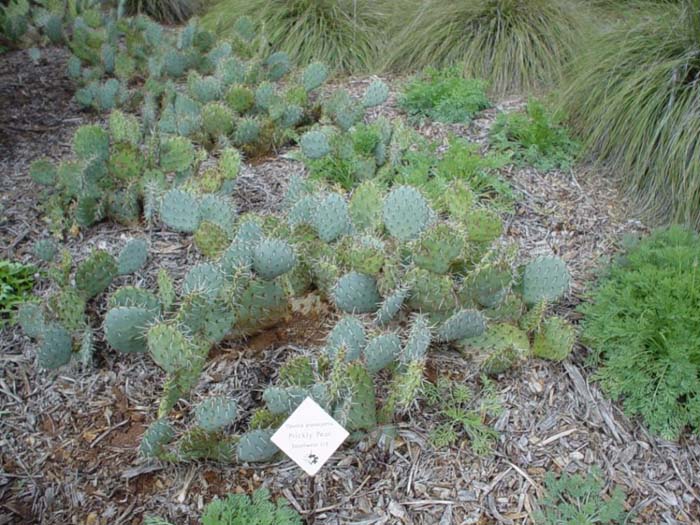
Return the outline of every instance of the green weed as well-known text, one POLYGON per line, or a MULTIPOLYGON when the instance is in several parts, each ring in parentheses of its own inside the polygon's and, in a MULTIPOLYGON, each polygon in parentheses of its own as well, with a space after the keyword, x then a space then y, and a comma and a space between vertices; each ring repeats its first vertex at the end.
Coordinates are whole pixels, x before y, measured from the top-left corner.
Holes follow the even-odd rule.
POLYGON ((454 446, 465 433, 472 449, 477 455, 485 455, 490 453, 498 435, 496 431, 485 423, 485 419, 499 415, 502 409, 499 398, 492 383, 486 377, 482 378, 483 386, 477 398, 468 385, 440 376, 435 384, 427 382, 423 389, 426 402, 431 409, 437 410, 441 422, 430 431, 430 442, 437 448, 454 446))
POLYGON ((461 72, 456 68, 440 70, 428 68, 424 73, 410 82, 399 100, 399 104, 408 114, 410 120, 414 121, 428 118, 437 121, 449 123, 468 123, 476 113, 491 106, 485 91, 486 85, 485 81, 474 79, 465 79, 461 77, 461 72))
POLYGON ((549 110, 540 101, 530 100, 527 105, 525 111, 499 114, 491 130, 490 137, 491 146, 497 151, 507 154, 515 163, 531 165, 543 171, 548 171, 554 169, 570 169, 580 149, 580 145, 570 138, 568 131, 562 124, 559 116, 549 110))
POLYGON ((34 286, 34 275, 37 270, 34 266, 26 265, 20 263, 7 260, 0 260, 0 326, 6 323, 11 317, 15 311, 18 305, 26 301, 31 295, 32 290, 34 286))

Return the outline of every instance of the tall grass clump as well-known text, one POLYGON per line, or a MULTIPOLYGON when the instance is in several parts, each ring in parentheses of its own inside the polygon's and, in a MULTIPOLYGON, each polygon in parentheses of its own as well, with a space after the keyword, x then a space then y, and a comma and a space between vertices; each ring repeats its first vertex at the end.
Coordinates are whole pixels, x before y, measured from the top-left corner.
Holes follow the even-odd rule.
POLYGON ((442 67, 456 65, 461 67, 465 76, 490 80, 492 91, 500 93, 534 89, 558 79, 563 65, 572 57, 581 32, 583 16, 573 10, 567 0, 427 0, 423 2, 400 0, 393 3, 397 14, 393 19, 400 21, 401 27, 396 33, 389 47, 390 51, 386 66, 391 70, 408 71, 429 66, 442 67))
POLYGON ((171 24, 181 23, 185 21, 195 14, 201 7, 201 0, 126 0, 125 5, 127 13, 132 14, 142 13, 147 15, 159 22, 171 24))
POLYGON ((386 20, 383 9, 384 0, 222 0, 209 9, 202 22, 209 30, 215 30, 224 37, 231 31, 238 18, 242 16, 250 17, 269 41, 273 49, 286 52, 301 65, 319 60, 340 71, 347 72, 367 71, 371 68, 383 46, 386 20))
POLYGON ((649 5, 643 18, 627 22, 601 36, 573 65, 570 77, 562 95, 562 102, 571 118, 571 125, 601 162, 608 162, 651 220, 683 222, 700 228, 700 0, 685 0, 678 5, 649 5))

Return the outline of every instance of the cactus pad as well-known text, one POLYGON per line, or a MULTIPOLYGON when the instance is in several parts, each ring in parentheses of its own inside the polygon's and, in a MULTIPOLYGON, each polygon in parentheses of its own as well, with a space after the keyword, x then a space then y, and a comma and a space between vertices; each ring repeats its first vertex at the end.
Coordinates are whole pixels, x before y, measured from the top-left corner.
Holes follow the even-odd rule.
POLYGON ((336 193, 330 193, 320 201, 312 218, 312 224, 320 239, 326 242, 331 242, 348 233, 351 226, 347 204, 344 198, 340 195, 336 193))
POLYGON ((486 328, 486 321, 482 313, 477 310, 463 309, 450 316, 437 330, 437 340, 440 342, 450 342, 466 338, 472 338, 477 337, 483 334, 486 328))
POLYGON ((362 350, 365 346, 367 341, 365 331, 361 321, 355 317, 347 316, 339 320, 328 335, 325 350, 332 359, 341 347, 345 349, 345 360, 349 362, 359 358, 362 350))
POLYGON ((108 311, 104 322, 105 338, 112 347, 121 352, 130 353, 145 352, 147 349, 145 336, 148 324, 154 320, 156 316, 156 312, 142 307, 132 306, 119 306, 108 311))
POLYGON ((234 400, 223 397, 215 397, 204 400, 195 409, 195 416, 197 424, 199 427, 209 432, 214 432, 222 430, 233 423, 237 415, 237 405, 234 400))
POLYGON ((264 239, 255 246, 253 254, 253 269, 262 279, 270 281, 281 275, 290 271, 296 263, 296 257, 292 246, 284 240, 276 239, 264 239))
POLYGON ((164 454, 164 447, 172 441, 175 436, 175 431, 170 423, 163 419, 159 419, 151 423, 143 435, 141 441, 139 449, 142 456, 148 458, 157 458, 164 454))
POLYGON ((269 461, 276 455, 279 450, 270 440, 275 431, 271 429, 261 429, 251 431, 241 436, 239 443, 238 441, 237 451, 238 459, 242 462, 262 462, 269 461))
POLYGON ((181 232, 190 233, 195 232, 200 222, 199 206, 196 198, 192 195, 180 189, 170 189, 164 196, 160 208, 160 215, 162 220, 165 225, 172 229, 181 232))
POLYGON ((392 236, 402 241, 407 241, 418 237, 427 227, 430 221, 431 211, 426 200, 415 188, 408 186, 400 186, 393 189, 385 198, 382 215, 385 226, 392 236))
POLYGON ((140 269, 145 265, 148 255, 148 245, 146 240, 134 238, 128 241, 120 252, 117 260, 118 272, 120 275, 124 275, 132 273, 140 269))
POLYGON ((76 288, 85 294, 87 298, 91 298, 106 290, 118 273, 117 261, 107 252, 103 250, 95 250, 88 258, 78 265, 75 276, 75 282, 76 288))
POLYGON ((523 300, 528 305, 533 305, 542 301, 553 302, 558 300, 568 291, 570 284, 570 275, 566 265, 563 260, 557 257, 540 257, 527 264, 523 273, 522 288, 523 300))
POLYGON ((544 321, 539 332, 536 334, 533 345, 533 355, 540 358, 555 361, 562 361, 572 352, 576 338, 575 328, 565 320, 559 317, 550 317, 544 321))
POLYGON ((355 272, 350 272, 343 276, 336 284, 333 289, 332 293, 335 304, 340 310, 350 313, 370 313, 378 310, 381 298, 377 289, 377 285, 376 281, 373 277, 355 272))
POLYGON ((301 136, 299 143, 302 151, 305 156, 310 159, 319 159, 329 154, 330 150, 330 146, 327 135, 320 131, 310 131, 301 136))
POLYGON ((365 347, 363 352, 368 372, 372 374, 376 373, 395 361, 401 355, 401 342, 399 338, 396 334, 391 333, 380 335, 370 340, 365 347))
POLYGON ((38 363, 42 368, 49 369, 54 369, 64 365, 70 361, 72 354, 72 338, 69 332, 63 327, 57 323, 53 323, 45 326, 41 334, 41 341, 37 351, 38 363))

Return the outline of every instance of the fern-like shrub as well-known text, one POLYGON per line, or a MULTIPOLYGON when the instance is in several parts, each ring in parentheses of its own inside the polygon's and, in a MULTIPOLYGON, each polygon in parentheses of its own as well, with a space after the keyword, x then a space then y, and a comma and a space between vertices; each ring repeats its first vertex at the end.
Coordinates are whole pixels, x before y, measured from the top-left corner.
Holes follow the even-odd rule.
POLYGON ((700 0, 684 0, 677 5, 669 4, 647 5, 645 16, 632 18, 598 38, 573 65, 567 87, 561 95, 574 129, 600 161, 609 164, 622 178, 624 184, 642 208, 653 219, 687 223, 696 227, 700 226, 700 121, 698 117, 700 69, 700 0))
POLYGON ((400 26, 391 42, 387 67, 392 70, 405 71, 431 66, 440 67, 455 65, 460 67, 467 78, 484 78, 490 81, 491 88, 498 93, 534 88, 558 79, 562 67, 573 55, 581 30, 581 17, 579 12, 574 11, 565 0, 429 0, 422 2, 400 0, 392 3, 395 10, 393 18, 400 26))
POLYGON ((410 82, 399 100, 399 104, 408 114, 412 120, 419 120, 427 117, 433 120, 449 123, 464 123, 469 122, 475 113, 492 106, 485 93, 486 83, 480 80, 461 78, 461 72, 456 68, 450 68, 443 70, 428 68, 423 74, 410 82))
POLYGON ((302 525, 302 520, 298 513, 289 507, 286 500, 281 499, 274 502, 270 501, 270 493, 265 489, 259 489, 250 497, 244 494, 236 494, 230 495, 225 499, 215 499, 205 507, 201 520, 202 525, 241 525, 245 524, 256 525, 302 525))
POLYGON ((614 488, 610 497, 605 499, 602 495, 605 485, 600 469, 594 468, 587 476, 565 474, 558 478, 550 471, 545 477, 546 495, 537 501, 541 510, 535 513, 535 522, 539 525, 579 524, 590 524, 613 525, 626 523, 627 514, 624 510, 625 495, 619 487, 614 488))
POLYGON ((700 241, 697 234, 676 226, 655 233, 632 248, 617 261, 592 293, 591 302, 581 307, 585 317, 583 324, 584 342, 592 349, 592 361, 599 366, 597 377, 608 394, 623 401, 625 410, 631 416, 641 416, 652 431, 668 439, 675 439, 686 426, 700 431, 700 314, 700 270, 700 241))
POLYGON ((554 169, 570 169, 581 146, 576 141, 572 140, 567 129, 562 125, 560 116, 547 109, 540 101, 531 100, 527 105, 524 111, 499 114, 491 130, 490 141, 493 148, 498 151, 510 155, 513 161, 519 164, 531 165, 543 171, 548 171, 554 169))
POLYGON ((302 65, 319 60, 343 72, 366 71, 373 65, 382 47, 386 28, 386 20, 383 9, 384 2, 375 0, 222 0, 209 9, 203 20, 205 26, 225 37, 231 32, 240 16, 250 17, 266 35, 273 49, 287 52, 293 60, 302 65))

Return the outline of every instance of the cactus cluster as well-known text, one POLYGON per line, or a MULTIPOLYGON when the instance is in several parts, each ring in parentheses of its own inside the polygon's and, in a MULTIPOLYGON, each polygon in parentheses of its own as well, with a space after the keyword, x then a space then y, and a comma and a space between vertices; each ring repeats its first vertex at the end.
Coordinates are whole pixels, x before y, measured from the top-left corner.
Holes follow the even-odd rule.
MULTIPOLYGON (((61 259, 50 268, 49 274, 54 281, 56 291, 50 295, 45 304, 25 303, 18 312, 18 321, 26 335, 38 341, 37 354, 38 363, 42 368, 53 369, 67 364, 75 356, 86 365, 91 361, 93 349, 93 335, 85 312, 88 302, 105 291, 119 274, 132 273, 140 269, 147 259, 147 244, 142 239, 132 239, 126 243, 116 258, 104 250, 95 250, 73 269, 73 260, 67 251, 62 252, 61 259)), ((43 260, 49 262, 55 259, 56 248, 52 247, 53 257, 48 261, 45 252, 47 248, 41 247, 38 254, 43 260)), ((132 317, 128 322, 142 322, 143 317, 132 317)))

